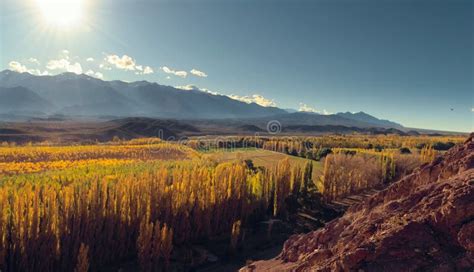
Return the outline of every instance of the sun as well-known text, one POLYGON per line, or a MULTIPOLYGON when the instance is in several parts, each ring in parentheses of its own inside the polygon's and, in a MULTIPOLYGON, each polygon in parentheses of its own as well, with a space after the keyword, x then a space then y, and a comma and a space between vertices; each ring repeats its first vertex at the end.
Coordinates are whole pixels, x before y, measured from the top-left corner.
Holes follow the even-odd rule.
POLYGON ((69 27, 77 25, 81 22, 83 16, 84 0, 36 0, 42 15, 47 23, 60 27, 69 27))

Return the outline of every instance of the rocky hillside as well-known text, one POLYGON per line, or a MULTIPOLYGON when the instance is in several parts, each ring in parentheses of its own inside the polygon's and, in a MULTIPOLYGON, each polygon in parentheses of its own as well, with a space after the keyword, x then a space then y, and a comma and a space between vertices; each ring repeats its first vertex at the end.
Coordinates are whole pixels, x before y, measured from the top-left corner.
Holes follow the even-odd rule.
POLYGON ((474 265, 474 133, 463 145, 455 146, 443 156, 432 163, 421 166, 415 172, 365 201, 350 208, 344 216, 329 223, 323 228, 304 235, 296 235, 287 240, 280 255, 272 260, 255 262, 245 267, 241 271, 398 271, 472 271, 474 265))

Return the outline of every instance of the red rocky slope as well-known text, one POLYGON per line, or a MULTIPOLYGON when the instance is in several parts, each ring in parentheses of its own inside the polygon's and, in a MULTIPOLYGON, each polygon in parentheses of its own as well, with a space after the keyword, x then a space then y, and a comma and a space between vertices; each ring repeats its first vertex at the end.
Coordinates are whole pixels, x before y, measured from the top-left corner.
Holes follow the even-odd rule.
POLYGON ((242 271, 360 271, 471 271, 474 267, 474 150, 473 133, 470 138, 462 145, 455 146, 443 156, 432 163, 421 166, 412 174, 395 183, 385 190, 350 208, 344 216, 329 223, 322 229, 307 234, 292 236, 286 241, 282 252, 276 259, 256 262, 242 269, 242 271))

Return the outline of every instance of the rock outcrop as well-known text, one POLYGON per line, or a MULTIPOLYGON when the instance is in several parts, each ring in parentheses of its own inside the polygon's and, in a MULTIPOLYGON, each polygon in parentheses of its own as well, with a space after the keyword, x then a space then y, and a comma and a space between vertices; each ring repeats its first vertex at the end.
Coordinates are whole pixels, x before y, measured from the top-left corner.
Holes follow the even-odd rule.
POLYGON ((444 155, 433 162, 422 166, 409 175, 361 203, 351 206, 344 216, 328 223, 324 228, 302 235, 294 235, 287 240, 280 255, 275 259, 255 262, 241 269, 241 271, 472 271, 474 265, 474 133, 463 145, 455 146, 444 155))

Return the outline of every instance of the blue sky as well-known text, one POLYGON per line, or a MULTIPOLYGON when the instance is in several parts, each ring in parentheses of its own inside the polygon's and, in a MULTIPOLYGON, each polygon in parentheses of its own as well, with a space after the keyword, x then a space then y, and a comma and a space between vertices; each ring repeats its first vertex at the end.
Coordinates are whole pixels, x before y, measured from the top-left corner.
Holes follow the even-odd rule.
POLYGON ((68 0, 79 1, 82 17, 73 24, 59 27, 42 11, 38 1, 57 1, 53 0, 3 0, 0 5, 0 70, 11 68, 23 71, 54 74, 68 70, 85 73, 108 80, 117 79, 129 81, 146 80, 174 86, 194 85, 211 91, 268 104, 275 103, 278 107, 311 110, 329 113, 344 111, 364 111, 378 117, 393 120, 410 127, 463 131, 474 131, 474 98, 473 75, 474 52, 473 37, 473 1, 342 0, 330 1, 258 1, 242 0, 188 1, 68 0))

